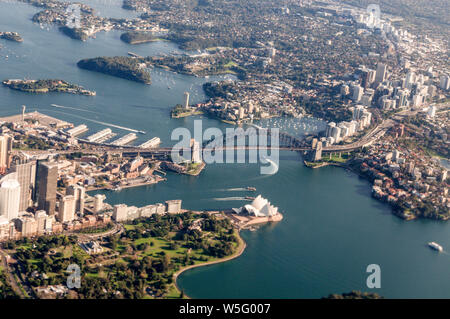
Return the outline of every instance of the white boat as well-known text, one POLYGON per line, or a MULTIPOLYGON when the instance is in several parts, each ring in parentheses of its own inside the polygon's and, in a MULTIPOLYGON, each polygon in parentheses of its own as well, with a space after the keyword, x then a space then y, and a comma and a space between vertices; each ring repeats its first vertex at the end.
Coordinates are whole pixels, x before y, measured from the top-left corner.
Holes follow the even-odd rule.
POLYGON ((440 252, 444 251, 443 250, 443 247, 435 242, 430 242, 429 241, 428 246, 431 248, 440 252))

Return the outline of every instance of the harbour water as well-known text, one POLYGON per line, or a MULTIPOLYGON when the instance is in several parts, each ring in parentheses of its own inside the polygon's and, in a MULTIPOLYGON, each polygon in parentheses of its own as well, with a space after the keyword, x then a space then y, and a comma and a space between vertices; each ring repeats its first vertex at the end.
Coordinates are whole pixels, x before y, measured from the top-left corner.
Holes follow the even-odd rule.
MULTIPOLYGON (((447 252, 437 253, 425 245, 434 240, 450 251, 450 223, 418 220, 406 222, 391 215, 389 207, 371 198, 369 183, 350 172, 336 167, 329 167, 313 170, 303 167, 299 153, 281 152, 278 172, 274 175, 260 176, 258 164, 211 164, 197 177, 167 174, 168 181, 145 187, 125 189, 118 192, 105 192, 109 204, 124 203, 138 206, 180 198, 187 209, 214 209, 238 207, 245 203, 242 197, 254 194, 241 189, 250 186, 257 187, 257 193, 267 197, 284 215, 283 221, 277 224, 263 226, 254 232, 244 231, 242 235, 248 246, 241 257, 225 263, 191 270, 181 275, 178 282, 187 295, 196 298, 318 298, 329 294, 359 290, 376 292, 389 298, 450 298, 450 256, 447 252), (366 266, 377 263, 381 268, 381 289, 369 289, 366 285, 366 266)), ((126 55, 129 50, 145 56, 179 51, 173 43, 160 42, 131 46, 119 40, 120 32, 98 33, 97 38, 82 42, 70 39, 53 27, 41 29, 29 20, 38 9, 28 5, 0 1, 0 31, 18 31, 24 39, 23 43, 0 41, 0 79, 15 78, 60 78, 97 92, 97 96, 91 97, 63 94, 32 95, 0 87, 0 116, 19 114, 21 104, 27 105, 27 110, 34 110, 78 124, 86 123, 90 129, 88 135, 106 127, 98 122, 109 123, 148 132, 138 137, 137 144, 157 135, 165 146, 171 145, 170 134, 175 127, 193 127, 194 119, 203 119, 203 127, 226 128, 227 124, 203 117, 171 119, 169 113, 171 107, 182 101, 184 91, 191 91, 191 102, 199 102, 205 98, 200 86, 207 80, 152 69, 152 85, 148 86, 76 68, 76 62, 83 58, 99 56, 126 55), (61 105, 67 108, 54 108, 51 104, 61 105)), ((294 122, 307 130, 321 125, 316 120, 305 119, 276 124, 289 131, 294 122)), ((129 131, 113 128, 121 137, 129 131)), ((119 17, 122 9, 116 6, 114 13, 119 17)))

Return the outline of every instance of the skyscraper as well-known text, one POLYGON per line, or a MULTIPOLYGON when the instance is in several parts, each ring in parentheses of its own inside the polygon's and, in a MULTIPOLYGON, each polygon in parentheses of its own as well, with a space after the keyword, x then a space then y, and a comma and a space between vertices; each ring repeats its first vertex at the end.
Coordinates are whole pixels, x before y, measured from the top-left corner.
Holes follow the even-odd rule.
POLYGON ((36 183, 37 184, 36 191, 36 195, 38 204, 38 208, 46 211, 49 216, 55 215, 56 198, 56 194, 58 173, 58 168, 56 163, 44 162, 39 162, 36 183))
POLYGON ((398 106, 400 107, 404 107, 408 105, 408 97, 409 95, 407 90, 398 90, 397 94, 398 100, 398 106))
POLYGON ((331 133, 331 137, 333 137, 335 142, 337 143, 340 142, 341 138, 341 129, 338 127, 336 126, 332 128, 331 133))
POLYGON ((354 120, 358 120, 360 119, 362 115, 365 110, 365 107, 361 105, 357 105, 354 109, 352 119, 354 120))
POLYGON ((410 89, 412 88, 412 86, 416 81, 416 76, 414 72, 408 72, 405 79, 405 88, 410 89))
POLYGON ((244 117, 245 112, 244 114, 244 108, 241 106, 240 105, 238 112, 239 119, 243 119, 244 117))
POLYGON ((1 135, 0 138, 0 174, 5 174, 10 165, 10 159, 12 147, 12 137, 8 135, 1 135))
POLYGON ((434 105, 430 105, 432 106, 429 106, 428 110, 427 115, 431 118, 435 117, 436 111, 436 106, 434 105))
POLYGON ((364 89, 361 86, 357 85, 353 87, 353 93, 352 100, 355 102, 359 102, 361 99, 364 93, 364 89))
POLYGON ((450 77, 447 75, 442 75, 440 78, 440 88, 444 90, 449 90, 450 86, 450 77))
POLYGON ((334 122, 329 122, 326 127, 326 137, 328 137, 332 136, 332 131, 335 126, 336 128, 336 123, 334 122))
POLYGON ((73 220, 75 216, 76 202, 75 197, 72 195, 67 195, 62 197, 59 207, 58 218, 61 223, 68 222, 72 221, 73 220))
POLYGON ((84 211, 85 201, 85 188, 82 186, 76 185, 72 185, 67 188, 67 195, 73 195, 75 199, 76 203, 76 211, 81 213, 82 215, 84 211))
POLYGON ((94 213, 97 213, 103 210, 104 206, 104 204, 103 202, 106 198, 106 196, 102 194, 96 194, 94 197, 94 207, 93 209, 94 213))
POLYGON ((369 70, 364 70, 361 72, 360 79, 360 83, 363 88, 366 89, 369 87, 370 83, 370 75, 369 70))
POLYGON ((248 113, 251 114, 254 112, 254 105, 252 101, 249 101, 248 104, 248 113))
POLYGON ((17 180, 19 183, 21 188, 20 191, 20 196, 19 211, 24 211, 32 205, 32 200, 34 197, 35 186, 36 176, 36 161, 28 161, 24 159, 15 161, 11 165, 11 171, 17 173, 17 180))
POLYGON ((375 79, 375 83, 377 84, 381 83, 386 80, 387 72, 387 65, 382 63, 379 63, 377 66, 376 74, 375 79))
POLYGON ((8 179, 3 181, 0 188, 0 216, 4 216, 8 221, 18 217, 19 210, 20 194, 20 185, 18 181, 14 179, 8 179))

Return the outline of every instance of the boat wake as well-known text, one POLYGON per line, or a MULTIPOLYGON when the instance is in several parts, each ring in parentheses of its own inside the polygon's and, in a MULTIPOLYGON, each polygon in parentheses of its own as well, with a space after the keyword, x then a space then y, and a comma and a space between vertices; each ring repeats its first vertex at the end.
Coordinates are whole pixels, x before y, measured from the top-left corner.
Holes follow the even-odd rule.
POLYGON ((66 106, 64 106, 56 104, 52 104, 50 105, 57 108, 70 109, 80 111, 92 113, 96 114, 100 114, 101 113, 89 110, 78 108, 66 106))
POLYGON ((270 159, 266 157, 262 157, 261 162, 264 163, 269 163, 270 165, 271 166, 267 167, 268 171, 267 171, 266 175, 273 175, 277 173, 279 169, 279 166, 275 162, 270 159))
POLYGON ((247 199, 244 197, 226 197, 224 198, 213 198, 213 200, 218 201, 243 201, 247 199))
MULTIPOLYGON (((141 131, 125 127, 117 125, 110 123, 99 121, 91 119, 76 115, 59 111, 54 111, 56 112, 64 114, 88 121, 92 122, 106 126, 112 127, 128 131, 136 133, 143 133, 143 131, 141 131)), ((64 108, 69 108, 67 107, 66 107, 64 108)))
POLYGON ((231 191, 249 191, 245 188, 230 188, 226 189, 221 189, 217 191, 224 191, 222 192, 231 191))

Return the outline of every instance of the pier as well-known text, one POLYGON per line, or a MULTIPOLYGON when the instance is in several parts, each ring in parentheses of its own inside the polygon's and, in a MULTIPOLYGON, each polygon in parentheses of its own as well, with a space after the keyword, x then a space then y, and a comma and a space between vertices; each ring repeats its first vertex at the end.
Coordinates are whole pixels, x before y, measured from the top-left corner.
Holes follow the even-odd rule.
POLYGON ((104 129, 88 137, 87 136, 87 141, 92 142, 97 142, 107 136, 111 134, 112 132, 112 130, 108 128, 106 129, 104 129))
POLYGON ((137 137, 135 133, 130 133, 112 142, 111 144, 115 146, 122 146, 128 144, 137 139, 137 137))
POLYGON ((143 57, 133 52, 128 52, 127 54, 132 57, 137 58, 141 58, 143 57))
POLYGON ((140 148, 146 149, 147 148, 152 148, 158 146, 161 142, 161 141, 159 137, 155 137, 143 143, 138 146, 140 148))
POLYGON ((88 129, 86 125, 84 124, 80 125, 79 125, 73 128, 68 130, 67 132, 71 137, 75 137, 84 133, 88 131, 88 129))

